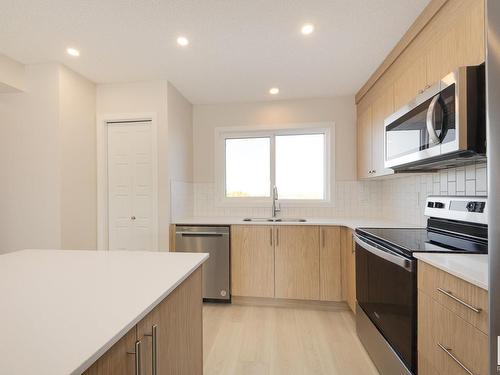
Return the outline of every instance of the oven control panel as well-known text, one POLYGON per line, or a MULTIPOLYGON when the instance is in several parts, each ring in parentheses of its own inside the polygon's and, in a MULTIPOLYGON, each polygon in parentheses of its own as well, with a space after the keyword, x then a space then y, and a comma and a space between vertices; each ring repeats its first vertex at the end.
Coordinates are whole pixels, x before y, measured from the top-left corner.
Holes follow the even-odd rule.
POLYGON ((476 223, 487 224, 487 197, 476 197, 440 196, 429 196, 426 202, 425 215, 429 217, 434 217, 452 220, 456 220, 472 222, 476 223))

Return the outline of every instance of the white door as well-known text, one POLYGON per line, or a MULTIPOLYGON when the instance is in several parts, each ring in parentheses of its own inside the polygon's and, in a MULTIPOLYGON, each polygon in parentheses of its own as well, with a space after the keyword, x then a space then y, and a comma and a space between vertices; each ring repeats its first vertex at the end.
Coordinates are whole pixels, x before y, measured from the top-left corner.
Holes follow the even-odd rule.
POLYGON ((153 250, 155 245, 154 236, 155 236, 153 210, 153 189, 152 134, 151 121, 134 122, 107 123, 108 195, 108 242, 109 250, 153 250))

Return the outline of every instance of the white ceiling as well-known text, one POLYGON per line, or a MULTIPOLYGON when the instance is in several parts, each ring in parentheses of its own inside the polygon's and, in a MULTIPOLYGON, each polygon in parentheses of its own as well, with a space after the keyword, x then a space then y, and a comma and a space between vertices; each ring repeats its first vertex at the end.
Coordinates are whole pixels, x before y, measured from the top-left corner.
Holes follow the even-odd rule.
POLYGON ((276 86, 281 90, 277 98, 325 97, 355 93, 380 63, 430 0, 134 0, 0 0, 0 52, 26 64, 53 61, 59 61, 97 83, 122 82, 163 78, 170 80, 192 103, 204 103, 269 100, 269 87, 276 86), (313 22, 316 31, 310 36, 303 36, 299 31, 303 22, 313 22), (67 45, 77 47, 81 52, 80 58, 71 58, 64 53, 67 45), (186 49, 176 45, 176 36, 187 35, 191 43, 186 49))

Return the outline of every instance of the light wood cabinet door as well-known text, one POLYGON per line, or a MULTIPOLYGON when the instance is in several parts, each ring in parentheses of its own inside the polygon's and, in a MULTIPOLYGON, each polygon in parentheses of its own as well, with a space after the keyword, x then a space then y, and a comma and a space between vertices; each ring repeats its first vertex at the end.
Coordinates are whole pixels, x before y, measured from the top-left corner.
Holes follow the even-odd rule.
POLYGON ((277 298, 301 299, 310 300, 319 300, 319 228, 316 226, 276 226, 275 263, 275 293, 277 298))
MULTIPOLYGON (((158 305, 150 321, 145 323, 144 332, 151 331, 150 325, 158 320, 158 375, 203 375, 203 337, 202 314, 202 271, 201 266, 181 284, 164 300, 158 305)), ((148 351, 147 356, 143 357, 143 362, 151 364, 150 359, 148 351)))
POLYGON ((488 336, 464 320, 423 292, 419 289, 418 294, 418 352, 422 354, 439 373, 443 375, 467 374, 459 363, 468 368, 473 374, 488 374, 488 336))
POLYGON ((426 75, 426 58, 424 53, 420 55, 416 54, 411 64, 407 68, 394 82, 394 109, 397 110, 406 104, 423 90, 424 90, 427 84, 426 75))
POLYGON ((136 327, 134 326, 130 331, 115 344, 102 356, 87 370, 82 374, 87 375, 135 375, 135 355, 133 354, 135 350, 136 336, 136 327))
POLYGON ((141 355, 141 375, 151 375, 154 373, 153 368, 158 368, 160 360, 159 355, 159 349, 164 343, 160 341, 164 341, 168 338, 159 335, 160 325, 161 327, 160 316, 160 306, 159 305, 137 324, 137 338, 142 342, 141 355))
POLYGON ((369 105, 362 113, 358 113, 357 130, 357 160, 358 178, 363 179, 368 178, 372 176, 372 143, 373 145, 372 136, 372 109, 369 105))
POLYGON ((340 227, 335 227, 330 226, 326 227, 320 227, 320 300, 327 301, 342 301, 341 284, 341 245, 340 236, 341 232, 340 227))
POLYGON ((384 166, 385 159, 384 150, 384 145, 385 141, 384 137, 385 131, 384 121, 387 116, 391 115, 394 111, 394 90, 392 85, 385 89, 374 101, 372 105, 372 168, 373 172, 371 176, 375 177, 387 175, 395 173, 392 169, 386 169, 384 166))
POLYGON ((484 12, 484 0, 460 0, 460 6, 456 11, 454 18, 446 28, 436 35, 436 38, 429 42, 428 51, 426 56, 427 80, 427 85, 432 85, 449 73, 462 66, 481 64, 485 59, 485 35, 484 12))
POLYGON ((275 275, 274 270, 275 257, 274 252, 274 231, 273 226, 249 225, 236 225, 231 227, 231 265, 232 295, 236 296, 259 297, 274 297, 275 293, 274 284, 275 275))
POLYGON ((355 252, 355 245, 353 239, 353 233, 351 229, 343 227, 341 233, 341 258, 342 266, 342 299, 346 301, 353 312, 356 313, 356 275, 355 252))

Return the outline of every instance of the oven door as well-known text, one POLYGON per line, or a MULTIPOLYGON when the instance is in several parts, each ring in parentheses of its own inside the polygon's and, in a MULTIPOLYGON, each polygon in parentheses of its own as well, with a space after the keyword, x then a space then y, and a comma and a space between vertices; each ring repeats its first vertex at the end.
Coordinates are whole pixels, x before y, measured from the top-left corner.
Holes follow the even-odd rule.
POLYGON ((389 117, 384 121, 385 127, 385 167, 397 169, 398 167, 435 157, 458 149, 458 138, 455 113, 458 105, 456 92, 457 86, 456 82, 457 74, 452 72, 434 85, 430 87, 405 106, 389 117))
POLYGON ((416 260, 409 259, 387 249, 383 250, 370 240, 355 236, 356 246, 356 295, 358 304, 409 370, 415 373, 417 364, 416 353, 416 319, 417 309, 416 260))

